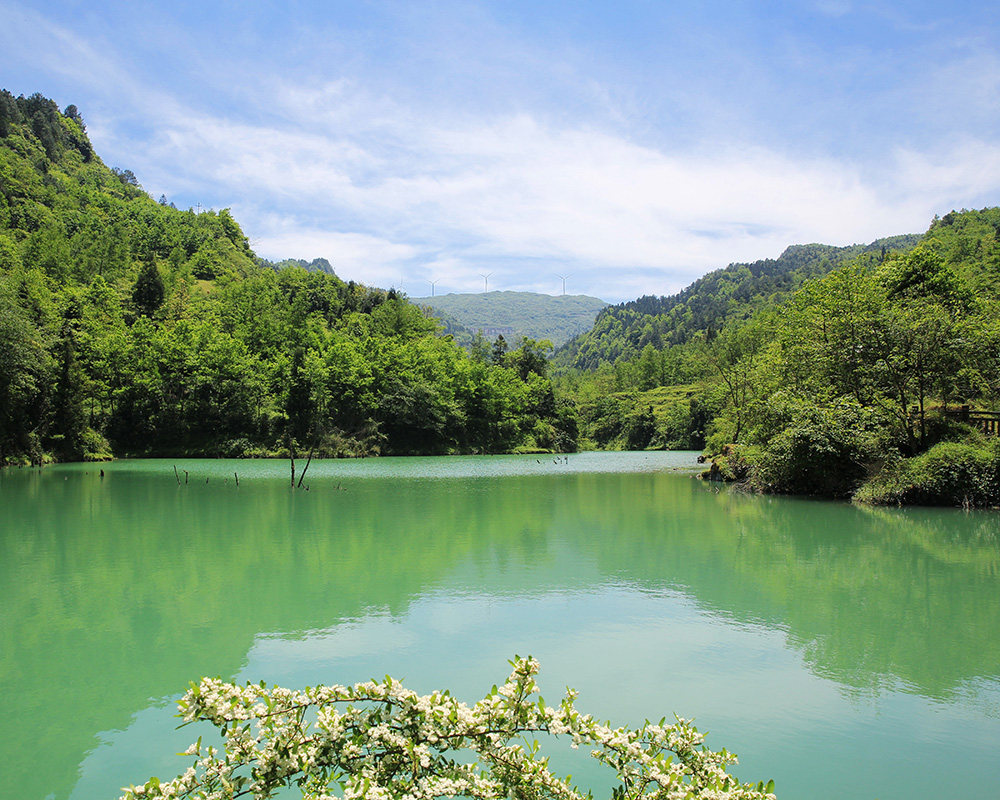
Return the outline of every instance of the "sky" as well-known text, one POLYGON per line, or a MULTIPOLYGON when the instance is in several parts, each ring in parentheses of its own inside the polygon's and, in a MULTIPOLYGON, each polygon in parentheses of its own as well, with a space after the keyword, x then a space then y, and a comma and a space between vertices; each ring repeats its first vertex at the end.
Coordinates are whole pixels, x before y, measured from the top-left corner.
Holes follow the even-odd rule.
POLYGON ((1000 205, 1000 3, 828 0, 677 2, 646 0, 359 0, 207 1, 0 0, 0 86, 16 95, 40 92, 61 106, 77 105, 97 152, 107 165, 132 170, 146 191, 183 209, 231 209, 258 254, 271 260, 327 258, 342 278, 420 296, 490 289, 562 294, 587 294, 612 302, 675 293, 703 274, 731 263, 776 257, 791 243, 846 245, 926 230, 936 213, 1000 205))

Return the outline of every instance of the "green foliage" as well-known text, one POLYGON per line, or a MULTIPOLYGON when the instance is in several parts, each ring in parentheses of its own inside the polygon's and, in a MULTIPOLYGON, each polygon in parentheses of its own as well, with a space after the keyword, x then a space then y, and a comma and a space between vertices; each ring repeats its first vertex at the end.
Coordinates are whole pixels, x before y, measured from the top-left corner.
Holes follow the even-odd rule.
POLYGON ((874 466, 884 460, 887 447, 884 434, 886 422, 876 408, 866 408, 846 398, 830 406, 818 406, 809 400, 778 393, 770 397, 752 438, 757 446, 743 457, 749 464, 749 486, 762 491, 844 498, 850 497, 866 479, 874 466))
POLYGON ((525 339, 492 364, 480 363, 439 332, 438 323, 401 295, 341 281, 326 262, 259 262, 228 209, 195 213, 152 201, 130 169, 107 169, 91 151, 76 107, 63 114, 44 97, 15 98, 0 93, 0 332, 0 463, 17 458, 92 458, 118 454, 251 455, 306 452, 325 455, 507 451, 525 445, 574 449, 573 426, 556 404, 547 375, 548 342, 525 339))
POLYGON ((1000 208, 993 207, 976 210, 951 211, 942 218, 935 218, 925 237, 925 242, 951 266, 966 279, 976 293, 994 294, 996 281, 1000 275, 1000 208))
POLYGON ((41 452, 38 440, 47 403, 47 380, 50 368, 50 361, 47 349, 48 343, 33 326, 28 314, 18 304, 8 282, 0 274, 0 465, 13 457, 26 456, 34 461, 40 460, 41 452))
POLYGON ((132 293, 132 299, 137 311, 142 315, 151 316, 162 305, 165 295, 165 285, 154 262, 148 261, 141 269, 134 285, 132 293))
POLYGON ((811 278, 825 274, 856 257, 883 258, 890 251, 905 251, 917 244, 917 236, 899 236, 875 241, 868 246, 835 247, 815 244, 791 246, 777 259, 769 259, 747 264, 734 264, 707 274, 676 295, 665 297, 646 296, 633 301, 605 308, 598 316, 592 329, 561 347, 554 357, 555 366, 594 369, 601 365, 634 360, 649 344, 659 351, 669 345, 682 345, 702 335, 710 341, 724 326, 747 319, 754 313, 786 298, 811 278))
POLYGON ((711 416, 711 401, 701 396, 701 389, 696 385, 661 387, 642 392, 631 390, 623 392, 608 391, 608 384, 614 380, 606 374, 603 383, 596 381, 591 384, 575 385, 573 379, 563 376, 555 381, 558 394, 574 395, 561 401, 574 408, 581 441, 590 447, 612 450, 643 449, 701 449, 705 443, 705 427, 711 416))
POLYGON ((298 787, 303 798, 318 800, 329 797, 420 800, 446 797, 581 800, 592 797, 551 773, 538 737, 569 737, 573 747, 584 745, 599 762, 613 770, 619 783, 610 790, 613 800, 727 798, 734 800, 773 800, 773 783, 741 784, 725 770, 736 758, 725 750, 714 752, 703 746, 704 738, 690 722, 679 718, 672 724, 647 722, 637 729, 613 728, 575 710, 576 691, 569 690, 559 706, 548 706, 538 694, 536 660, 516 659, 509 679, 471 707, 440 691, 421 697, 390 677, 349 687, 323 686, 298 691, 252 684, 242 687, 207 678, 191 686, 178 705, 185 722, 209 721, 225 735, 225 754, 199 740, 184 753, 197 759, 185 774, 169 782, 155 778, 126 790, 122 799, 184 797, 232 798, 249 794, 267 799, 283 788, 298 787))
POLYGON ((936 505, 966 507, 1000 507, 1000 443, 992 441, 987 443, 957 442, 941 442, 916 458, 893 460, 856 495, 858 501, 876 505, 936 505))
MULTIPOLYGON (((945 412, 959 404, 984 409, 1000 408, 1000 209, 954 212, 935 222, 916 247, 916 237, 898 237, 855 248, 791 247, 779 260, 732 266, 709 274, 673 298, 645 298, 604 310, 590 333, 561 348, 552 359, 557 387, 579 406, 582 440, 599 447, 618 448, 641 445, 650 393, 688 387, 685 398, 653 410, 655 434, 645 446, 700 447, 719 455, 712 477, 738 480, 759 491, 850 497, 881 466, 919 455, 942 441, 975 442, 969 428, 952 422, 945 412), (602 365, 587 371, 565 365, 602 365)), ((919 492, 892 491, 916 503, 919 492)))
MULTIPOLYGON (((744 418, 750 422, 747 453, 749 484, 760 490, 849 497, 881 462, 895 463, 901 456, 917 456, 942 438, 966 436, 961 429, 941 423, 940 410, 956 403, 994 405, 1000 378, 996 356, 997 328, 997 295, 975 295, 970 277, 942 258, 932 240, 907 253, 891 255, 879 263, 855 261, 801 288, 779 317, 755 316, 771 334, 770 352, 756 374, 739 375, 753 396, 748 404, 732 390, 734 381, 722 374, 730 395, 724 415, 732 423, 722 428, 738 442, 744 418)), ((919 490, 893 492, 910 502, 924 502, 919 490)), ((950 489, 928 490, 927 498, 954 497, 950 489)), ((739 363, 715 347, 718 357, 728 364, 739 363)), ((958 456, 958 450, 944 450, 948 456, 958 456)))

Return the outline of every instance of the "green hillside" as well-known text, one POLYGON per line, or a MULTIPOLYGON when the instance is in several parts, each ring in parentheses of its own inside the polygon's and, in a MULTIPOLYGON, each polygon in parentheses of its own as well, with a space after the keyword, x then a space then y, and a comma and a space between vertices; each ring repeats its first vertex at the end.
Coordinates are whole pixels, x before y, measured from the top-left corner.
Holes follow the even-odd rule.
POLYGON ((923 237, 898 237, 845 253, 812 246, 820 257, 772 274, 791 284, 788 290, 767 291, 774 282, 762 265, 739 265, 711 274, 674 298, 647 298, 605 310, 590 333, 564 348, 579 357, 586 343, 599 366, 594 369, 562 368, 556 389, 576 405, 584 446, 637 449, 667 447, 704 448, 717 456, 710 474, 759 491, 856 498, 869 502, 1000 506, 1000 437, 995 436, 1000 403, 1000 208, 950 213, 934 220, 923 237))
POLYGON ((574 422, 556 402, 536 347, 470 354, 440 332, 438 324, 396 293, 340 280, 325 262, 259 261, 230 211, 182 211, 146 195, 132 171, 107 167, 94 152, 76 106, 60 111, 51 99, 0 92, 0 462, 103 458, 119 454, 242 456, 301 452, 334 455, 511 451, 518 448, 563 450, 574 448, 574 422))
POLYGON ((648 343, 657 348, 685 343, 701 332, 718 332, 725 324, 747 318, 756 310, 787 296, 811 278, 826 274, 849 260, 860 257, 884 257, 886 253, 909 250, 919 241, 919 235, 902 235, 877 240, 871 244, 843 247, 815 244, 789 246, 777 259, 767 259, 749 263, 736 263, 708 273, 677 294, 666 297, 648 296, 605 308, 599 315, 592 329, 579 335, 556 352, 554 365, 587 369, 635 358, 648 343))
POLYGON ((496 291, 488 293, 468 294, 450 294, 432 297, 410 298, 413 303, 431 308, 433 314, 452 324, 457 338, 461 340, 482 329, 487 339, 494 340, 497 334, 490 332, 509 330, 504 338, 513 342, 524 336, 537 340, 547 339, 556 347, 592 327, 598 312, 608 304, 597 298, 581 295, 553 296, 528 292, 496 291))
POLYGON ((78 109, 0 91, 0 463, 106 457, 114 455, 222 455, 434 453, 601 448, 701 447, 720 455, 713 473, 764 491, 865 498, 871 502, 1000 505, 1000 438, 988 435, 1000 407, 1000 208, 953 212, 934 219, 924 236, 901 236, 846 248, 812 245, 791 247, 777 259, 730 266, 708 274, 672 298, 645 297, 606 309, 600 299, 503 292, 415 299, 339 279, 325 260, 268 262, 257 257, 230 211, 185 212, 148 196, 130 170, 107 167, 94 152, 78 109), (596 324, 561 348, 556 380, 549 380, 544 339, 560 341, 596 317, 596 324), (470 329, 505 330, 504 342, 475 339, 467 350, 444 331, 470 329), (418 307, 428 302, 447 320, 444 327, 418 307))

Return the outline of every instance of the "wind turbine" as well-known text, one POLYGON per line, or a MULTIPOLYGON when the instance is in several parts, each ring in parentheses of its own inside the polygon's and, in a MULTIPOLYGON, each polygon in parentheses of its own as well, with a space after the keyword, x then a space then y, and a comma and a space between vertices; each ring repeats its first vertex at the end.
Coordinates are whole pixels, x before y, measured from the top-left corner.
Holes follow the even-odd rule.
POLYGON ((561 278, 562 282, 562 295, 565 296, 566 292, 566 282, 567 278, 572 277, 572 273, 568 275, 564 276, 553 273, 557 276, 561 278))
POLYGON ((494 274, 493 272, 488 274, 484 274, 480 273, 480 276, 484 277, 484 291, 488 294, 488 278, 494 274))
POLYGON ((432 297, 435 296, 435 284, 441 279, 437 279, 432 281, 428 280, 432 287, 432 297))

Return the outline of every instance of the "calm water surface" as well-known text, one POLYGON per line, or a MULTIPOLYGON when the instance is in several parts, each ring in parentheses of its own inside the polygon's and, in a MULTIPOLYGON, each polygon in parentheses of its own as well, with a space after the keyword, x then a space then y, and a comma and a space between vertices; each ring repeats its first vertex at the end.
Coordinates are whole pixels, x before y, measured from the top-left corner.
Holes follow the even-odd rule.
MULTIPOLYGON (((0 689, 5 705, 0 737, 0 798, 93 800, 117 797, 121 785, 184 771, 190 759, 176 757, 201 731, 176 729, 175 702, 190 681, 203 675, 286 684, 349 683, 390 673, 420 691, 448 687, 471 703, 507 676, 507 658, 530 653, 541 660, 543 693, 554 701, 568 684, 580 690, 579 708, 620 725, 676 714, 696 718, 710 745, 739 753, 738 775, 745 780, 774 778, 779 799, 997 797, 1000 770, 1000 514, 921 509, 872 511, 839 504, 740 496, 691 479, 692 453, 571 454, 568 464, 533 456, 313 462, 306 477, 309 490, 290 491, 287 461, 134 461, 88 465, 0 471, 0 689)), ((566 762, 567 769, 603 797, 611 780, 595 766, 566 762)))

